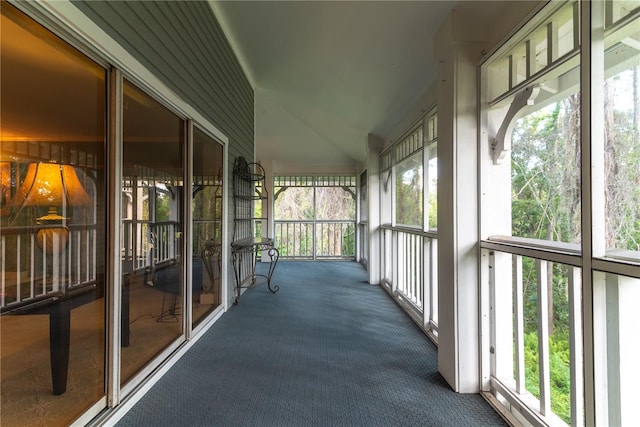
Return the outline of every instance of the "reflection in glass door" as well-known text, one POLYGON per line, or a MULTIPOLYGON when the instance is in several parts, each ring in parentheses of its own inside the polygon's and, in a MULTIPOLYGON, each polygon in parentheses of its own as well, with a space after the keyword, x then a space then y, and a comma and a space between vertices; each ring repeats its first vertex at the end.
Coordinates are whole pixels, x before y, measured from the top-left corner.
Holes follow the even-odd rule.
POLYGON ((192 213, 193 240, 191 251, 193 266, 192 274, 193 308, 193 327, 197 324, 222 303, 221 287, 222 255, 222 212, 223 190, 223 146, 194 126, 193 147, 193 168, 192 213))
POLYGON ((122 317, 121 382, 125 383, 182 334, 183 272, 182 239, 183 231, 182 208, 183 204, 184 146, 185 122, 169 110, 130 83, 125 81, 123 87, 123 108, 122 245, 122 317))
POLYGON ((0 421, 1 426, 61 426, 70 424, 105 395, 105 296, 108 285, 105 281, 105 212, 106 70, 3 1, 1 5, 0 48, 2 71, 0 78, 2 105, 0 116, 0 421))

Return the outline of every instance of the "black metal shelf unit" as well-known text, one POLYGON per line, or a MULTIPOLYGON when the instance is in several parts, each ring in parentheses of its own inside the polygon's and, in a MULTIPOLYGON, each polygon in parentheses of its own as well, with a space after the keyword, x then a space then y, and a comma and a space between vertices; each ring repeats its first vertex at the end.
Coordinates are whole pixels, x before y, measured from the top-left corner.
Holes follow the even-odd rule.
POLYGON ((268 193, 265 183, 265 171, 259 163, 248 163, 243 157, 239 157, 234 161, 233 178, 234 220, 234 229, 231 250, 236 286, 235 305, 239 302, 241 292, 243 288, 248 288, 266 283, 270 292, 275 293, 279 290, 278 286, 272 286, 271 281, 279 256, 278 250, 274 245, 274 239, 269 236, 269 223, 266 209, 256 208, 256 202, 269 202, 268 193), (269 258, 269 267, 266 274, 256 274, 256 261, 265 251, 269 258), (263 215, 256 215, 256 211, 260 211, 263 215), (262 234, 262 229, 266 230, 266 235, 262 234))

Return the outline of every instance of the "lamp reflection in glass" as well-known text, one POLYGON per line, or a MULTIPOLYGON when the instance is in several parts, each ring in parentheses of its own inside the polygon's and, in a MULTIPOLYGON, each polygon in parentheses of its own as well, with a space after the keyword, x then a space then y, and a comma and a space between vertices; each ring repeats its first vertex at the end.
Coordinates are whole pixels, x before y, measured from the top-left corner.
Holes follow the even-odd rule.
POLYGON ((68 218, 59 214, 56 208, 61 207, 64 215, 67 207, 88 206, 92 204, 92 200, 85 190, 80 182, 73 166, 54 163, 30 163, 25 178, 12 201, 12 205, 16 207, 48 207, 47 215, 37 218, 36 223, 43 226, 37 233, 37 242, 39 247, 48 254, 60 253, 66 248, 68 240, 68 229, 66 225, 68 218))
POLYGON ((10 200, 12 179, 11 168, 11 163, 3 161, 0 164, 0 216, 5 216, 9 208, 8 206, 10 200))

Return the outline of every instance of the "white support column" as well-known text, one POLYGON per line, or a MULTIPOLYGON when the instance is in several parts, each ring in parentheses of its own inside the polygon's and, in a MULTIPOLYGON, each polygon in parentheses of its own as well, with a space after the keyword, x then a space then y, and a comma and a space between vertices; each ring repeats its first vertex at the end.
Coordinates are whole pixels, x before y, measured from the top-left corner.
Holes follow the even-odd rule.
POLYGON ((606 373, 606 342, 603 338, 606 332, 602 322, 606 316, 604 302, 606 297, 604 279, 601 275, 592 270, 593 257, 605 256, 605 241, 604 134, 604 52, 605 2, 583 2, 581 9, 581 65, 580 69, 581 93, 581 142, 581 182, 582 212, 582 275, 581 279, 583 348, 584 408, 584 421, 587 426, 607 424, 606 386, 608 379, 606 373))
POLYGON ((381 254, 380 250, 382 241, 379 227, 381 223, 380 214, 381 205, 380 202, 380 179, 379 175, 380 165, 380 155, 383 145, 383 141, 375 135, 369 134, 367 142, 367 158, 366 162, 367 176, 367 198, 368 202, 367 207, 367 230, 369 242, 368 247, 368 261, 367 266, 369 284, 380 284, 382 278, 380 258, 381 254))
MULTIPOLYGON (((638 394, 638 385, 640 381, 640 368, 637 362, 638 355, 640 351, 640 335, 637 328, 637 321, 638 303, 640 303, 640 279, 621 276, 616 276, 617 282, 617 305, 618 335, 619 347, 617 353, 618 370, 620 374, 619 391, 620 425, 632 425, 637 422, 637 411, 636 407, 638 394)), ((616 350, 609 347, 608 351, 616 350)))
POLYGON ((454 390, 460 392, 480 392, 479 285, 478 209, 477 138, 477 64, 481 54, 480 33, 472 34, 474 26, 472 22, 463 22, 454 9, 437 33, 434 41, 435 59, 438 64, 438 187, 438 230, 439 344, 438 359, 439 371, 454 390))

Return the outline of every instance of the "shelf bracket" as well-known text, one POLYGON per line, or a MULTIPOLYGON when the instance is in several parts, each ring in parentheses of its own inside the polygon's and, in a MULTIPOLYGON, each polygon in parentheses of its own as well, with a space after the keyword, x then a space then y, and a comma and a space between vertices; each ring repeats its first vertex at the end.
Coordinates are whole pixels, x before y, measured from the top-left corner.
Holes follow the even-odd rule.
POLYGON ((530 86, 525 88, 516 94, 494 138, 490 138, 491 148, 491 153, 494 165, 501 164, 507 154, 511 149, 511 145, 513 130, 516 120, 523 109, 527 106, 534 105, 534 102, 540 92, 540 86, 530 86))

